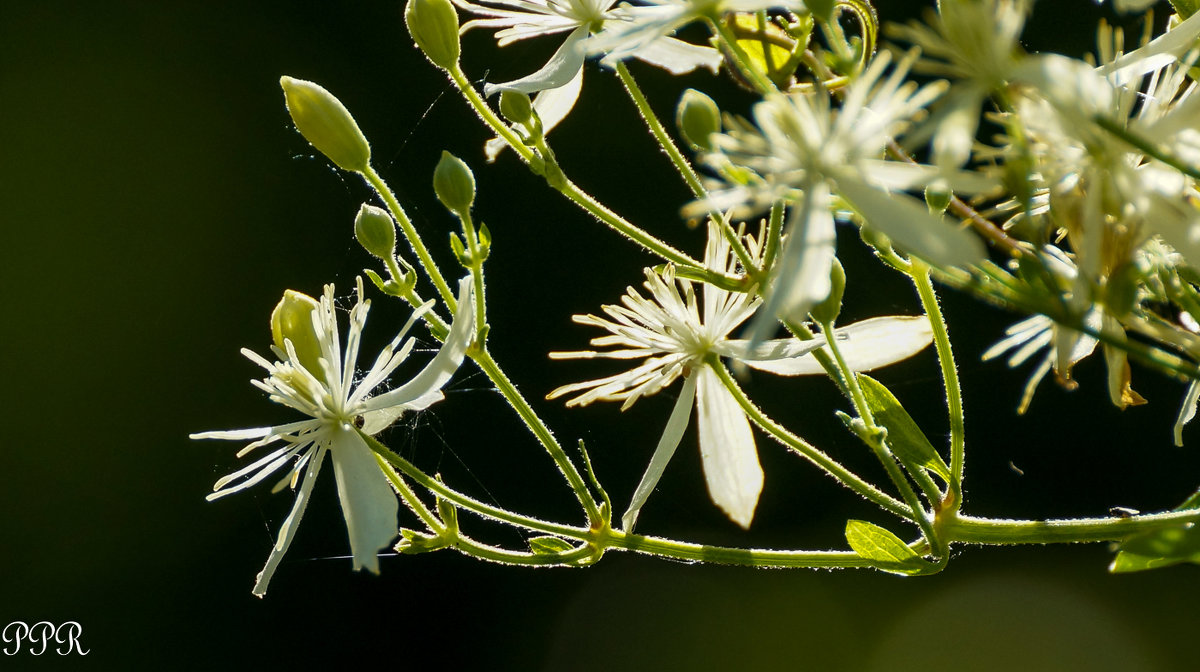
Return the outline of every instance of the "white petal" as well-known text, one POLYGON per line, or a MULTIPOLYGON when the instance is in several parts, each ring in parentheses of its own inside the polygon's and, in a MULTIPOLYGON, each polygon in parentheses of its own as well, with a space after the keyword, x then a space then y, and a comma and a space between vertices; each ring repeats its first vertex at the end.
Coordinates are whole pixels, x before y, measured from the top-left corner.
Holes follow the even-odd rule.
POLYGON ((378 574, 378 552, 389 545, 397 534, 398 501, 374 454, 355 430, 340 428, 335 430, 331 452, 341 506, 347 526, 355 571, 364 568, 378 574))
MULTIPOLYGON (((834 330, 839 348, 849 367, 856 372, 866 372, 907 359, 927 347, 932 341, 932 328, 926 316, 888 316, 868 319, 834 330)), ((747 366, 784 376, 823 374, 824 370, 812 353, 801 356, 761 360, 744 360, 747 366)), ((806 344, 810 342, 795 342, 806 344)))
POLYGON ((1140 48, 1125 54, 1111 63, 1099 69, 1100 74, 1107 76, 1115 85, 1123 85, 1149 72, 1166 66, 1191 49, 1200 33, 1200 11, 1169 31, 1140 48))
POLYGON ((895 193, 889 194, 872 187, 852 175, 838 179, 837 191, 866 221, 868 225, 889 237, 901 249, 940 267, 964 266, 976 263, 986 258, 984 243, 973 233, 930 213, 926 205, 907 195, 895 193))
POLYGON ((1200 397, 1200 381, 1194 381, 1190 383, 1174 427, 1174 437, 1175 445, 1179 447, 1183 447, 1183 438, 1182 434, 1184 426, 1195 417, 1197 410, 1197 402, 1200 397))
POLYGON ((749 423, 733 396, 723 385, 713 370, 705 365, 696 373, 699 440, 702 460, 710 497, 734 522, 747 529, 752 521, 763 483, 763 473, 758 460, 756 447, 749 423))
POLYGON ((786 240, 774 273, 768 298, 751 325, 751 342, 758 343, 775 329, 777 316, 789 319, 804 319, 809 308, 826 297, 831 289, 830 273, 836 250, 836 236, 833 219, 829 207, 829 193, 824 183, 818 183, 810 186, 804 195, 802 205, 793 210, 786 240))
POLYGON ((290 545, 305 510, 322 463, 326 449, 318 446, 316 455, 310 460, 300 488, 299 489, 292 509, 279 531, 276 543, 263 569, 257 576, 255 585, 252 591, 255 596, 264 597, 272 576, 290 545))
POLYGON ((655 65, 675 75, 688 73, 700 67, 708 68, 715 75, 718 71, 722 58, 719 51, 712 48, 692 44, 670 37, 665 37, 653 41, 638 50, 632 55, 641 61, 655 65))
POLYGON ((500 84, 488 84, 485 88, 485 95, 490 96, 501 90, 509 90, 532 94, 540 91, 562 87, 569 83, 583 67, 585 54, 579 43, 588 36, 589 28, 584 25, 571 32, 563 44, 551 57, 547 64, 537 71, 523 78, 500 84))
POLYGON ((696 390, 696 375, 686 377, 678 399, 675 404, 648 467, 636 489, 629 507, 622 517, 623 532, 632 533, 641 509, 656 486, 675 451, 687 427, 696 390))
POLYGON ((473 340, 475 331, 474 319, 475 315, 473 284, 471 276, 466 276, 459 282, 458 305, 447 338, 433 359, 411 380, 398 388, 364 401, 363 406, 365 411, 373 411, 394 406, 404 406, 411 409, 410 404, 442 388, 461 364, 467 348, 473 340))
MULTIPOLYGON (((546 134, 563 120, 573 108, 581 91, 584 69, 581 67, 572 79, 561 87, 542 90, 532 97, 532 105, 542 123, 542 133, 546 134)), ((503 138, 497 137, 485 142, 485 155, 488 162, 493 162, 499 154, 509 144, 503 138)))

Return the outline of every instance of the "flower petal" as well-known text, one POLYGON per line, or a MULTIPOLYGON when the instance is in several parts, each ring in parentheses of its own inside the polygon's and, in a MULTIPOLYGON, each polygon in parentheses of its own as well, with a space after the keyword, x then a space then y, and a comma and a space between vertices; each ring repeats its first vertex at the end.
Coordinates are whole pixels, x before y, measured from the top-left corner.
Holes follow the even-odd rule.
POLYGON ((276 543, 263 569, 257 576, 255 585, 252 591, 254 595, 261 598, 265 595, 272 576, 290 545, 305 510, 327 449, 323 447, 316 447, 317 453, 310 461, 291 511, 279 531, 276 543))
POLYGON ((713 74, 717 73, 722 60, 720 52, 712 48, 692 44, 670 37, 665 37, 653 41, 641 48, 632 55, 639 60, 659 67, 675 75, 684 74, 701 67, 709 69, 713 74))
MULTIPOLYGON (((835 336, 842 354, 851 369, 858 372, 866 372, 904 360, 921 351, 932 342, 932 328, 926 316, 887 316, 867 319, 835 330, 835 336)), ((785 376, 822 374, 825 370, 811 353, 798 356, 741 360, 749 367, 785 376)), ((794 341, 805 346, 810 342, 794 341)), ((815 342, 821 344, 823 339, 815 342)))
POLYGON ((984 243, 970 231, 951 224, 943 218, 930 213, 924 204, 907 195, 895 193, 889 194, 872 187, 855 176, 844 176, 838 180, 837 191, 866 221, 869 226, 886 235, 900 248, 939 267, 964 266, 979 262, 987 257, 984 243))
POLYGON ((475 330, 474 320, 475 314, 472 276, 466 276, 459 282, 458 304, 449 333, 435 357, 410 381, 391 391, 366 400, 363 404, 364 411, 368 412, 396 406, 411 408, 413 403, 441 389, 459 367, 474 336, 475 330))
POLYGON ((389 545, 397 534, 398 501, 374 454, 355 430, 346 428, 336 428, 332 440, 331 452, 341 506, 347 526, 355 571, 364 568, 378 574, 378 552, 389 545))
POLYGON ((710 497, 734 522, 747 529, 752 521, 763 483, 763 473, 757 457, 757 450, 748 420, 732 395, 724 386, 711 368, 704 366, 694 375, 697 379, 697 407, 700 450, 710 497))
POLYGON ((690 419, 692 403, 696 392, 696 376, 689 376, 685 379, 684 384, 648 466, 634 493, 629 507, 622 517, 623 532, 632 533, 641 509, 656 486, 681 439, 690 419))
POLYGON ((580 26, 571 32, 561 46, 541 69, 525 77, 513 81, 485 86, 485 96, 490 96, 499 91, 508 90, 532 94, 540 91, 562 87, 569 83, 583 67, 585 53, 579 43, 588 36, 589 30, 588 26, 580 26))

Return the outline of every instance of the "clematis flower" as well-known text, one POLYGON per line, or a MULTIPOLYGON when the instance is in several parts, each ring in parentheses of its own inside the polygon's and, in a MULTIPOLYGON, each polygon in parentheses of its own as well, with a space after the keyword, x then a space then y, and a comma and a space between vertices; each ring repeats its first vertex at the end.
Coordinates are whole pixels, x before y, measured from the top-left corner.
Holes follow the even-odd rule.
POLYGON ((615 21, 607 22, 604 30, 589 40, 585 46, 588 52, 605 54, 605 60, 619 60, 630 57, 641 58, 640 52, 691 23, 708 19, 712 20, 730 13, 750 13, 775 8, 802 12, 807 10, 803 0, 641 0, 640 4, 623 6, 615 21))
POLYGON ((981 175, 882 159, 888 141, 902 131, 914 116, 944 91, 944 83, 937 82, 920 87, 904 79, 917 54, 912 51, 887 75, 891 57, 884 51, 846 90, 841 109, 835 109, 828 91, 771 95, 753 107, 754 125, 735 121, 727 131, 709 136, 715 149, 702 160, 727 179, 708 198, 686 207, 684 213, 693 215, 732 208, 736 216, 748 216, 764 210, 781 199, 792 203, 787 242, 773 271, 766 306, 753 325, 754 338, 759 341, 775 324, 775 316, 802 321, 810 307, 826 297, 836 245, 833 195, 859 214, 869 226, 889 237, 899 247, 937 266, 969 265, 985 258, 985 247, 976 235, 930 213, 925 203, 902 192, 938 183, 958 192, 975 193, 992 188, 996 181, 981 175))
POLYGON ((342 511, 346 521, 355 570, 365 568, 378 574, 378 551, 387 546, 397 534, 398 501, 374 454, 358 433, 376 434, 408 411, 424 409, 443 398, 441 389, 460 365, 474 332, 473 285, 469 276, 460 281, 457 310, 449 334, 436 355, 414 378, 396 388, 371 395, 410 354, 414 340, 403 340, 414 323, 432 306, 432 301, 419 308, 361 378, 356 375, 356 364, 370 301, 363 299, 363 281, 358 279, 356 304, 349 313, 350 326, 343 352, 334 307, 334 287, 327 284, 320 302, 298 292, 287 292, 272 317, 274 363, 245 348, 241 353, 267 371, 267 378, 251 381, 272 400, 306 414, 310 418, 275 426, 229 431, 213 431, 189 435, 194 439, 254 440, 237 454, 241 457, 260 448, 275 446, 271 452, 217 481, 209 501, 252 487, 283 468, 286 472, 271 492, 299 485, 293 508, 285 520, 265 566, 256 579, 253 594, 263 596, 274 573, 294 537, 326 455, 331 456, 342 511))
MULTIPOLYGON (((703 468, 711 499, 736 523, 746 529, 751 523, 764 480, 750 423, 731 392, 723 385, 713 367, 712 355, 736 359, 749 367, 782 375, 820 374, 824 371, 811 352, 823 344, 823 340, 776 339, 751 346, 748 341, 728 337, 757 310, 762 300, 753 294, 732 292, 710 285, 704 286, 699 301, 691 280, 677 279, 671 265, 662 270, 646 269, 647 298, 631 287, 620 304, 602 307, 608 318, 586 315, 574 316, 577 323, 599 327, 610 334, 591 340, 593 346, 618 346, 610 351, 550 352, 551 359, 644 359, 634 369, 608 377, 558 387, 547 396, 551 399, 574 394, 567 406, 582 406, 597 401, 621 401, 623 411, 642 397, 658 392, 682 377, 683 387, 645 473, 622 520, 625 531, 632 530, 640 512, 677 447, 688 424, 691 406, 695 403, 703 468)), ((850 368, 865 371, 905 359, 929 345, 933 335, 925 317, 883 317, 856 323, 836 332, 850 368)), ((736 259, 714 223, 710 225, 704 263, 708 268, 730 274, 738 272, 736 259)), ((757 262, 762 252, 761 242, 747 235, 746 246, 757 262)))
MULTIPOLYGON (((498 46, 503 47, 520 40, 543 36, 567 34, 563 43, 544 66, 530 75, 507 82, 485 85, 486 97, 505 89, 534 95, 533 104, 546 133, 563 120, 574 106, 582 87, 583 65, 588 53, 582 46, 584 41, 624 10, 614 8, 617 0, 484 0, 485 4, 478 4, 465 0, 453 0, 458 7, 484 18, 470 20, 461 27, 462 34, 474 28, 495 28, 498 46)), ((664 36, 647 42, 636 55, 638 59, 664 69, 673 74, 683 74, 704 66, 716 74, 721 58, 717 50, 664 36)), ((488 142, 485 149, 489 160, 493 160, 505 144, 497 138, 488 142)))

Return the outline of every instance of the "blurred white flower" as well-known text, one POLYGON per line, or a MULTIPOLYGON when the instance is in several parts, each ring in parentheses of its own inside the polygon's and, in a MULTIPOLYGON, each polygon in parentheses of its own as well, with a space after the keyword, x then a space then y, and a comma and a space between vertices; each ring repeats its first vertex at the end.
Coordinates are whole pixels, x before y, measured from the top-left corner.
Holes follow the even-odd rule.
POLYGON ((995 180, 973 173, 943 171, 931 166, 883 159, 887 143, 908 125, 912 118, 946 89, 943 81, 920 87, 904 79, 916 55, 913 51, 885 76, 891 59, 887 52, 879 54, 868 68, 845 90, 841 107, 835 109, 828 91, 769 96, 753 108, 754 125, 737 121, 725 132, 709 136, 715 150, 702 159, 728 179, 711 196, 684 209, 693 214, 732 208, 735 215, 746 216, 762 211, 780 199, 800 203, 792 208, 787 242, 772 274, 767 304, 753 327, 756 341, 774 327, 775 316, 802 321, 810 307, 827 296, 835 245, 833 194, 863 218, 868 226, 888 236, 899 247, 938 266, 965 266, 984 259, 985 247, 976 235, 929 212, 925 203, 899 191, 923 188, 934 181, 956 191, 975 193, 994 187, 995 180), (754 174, 745 179, 746 167, 754 174))
POLYGON ((423 409, 443 398, 441 389, 460 365, 474 333, 473 285, 469 275, 459 283, 458 307, 448 336, 435 357, 411 380, 397 388, 370 396, 410 354, 414 342, 403 338, 432 302, 418 309, 365 373, 356 378, 356 362, 370 301, 364 301, 362 279, 358 279, 356 305, 351 309, 345 351, 341 346, 335 310, 333 285, 327 285, 319 303, 300 293, 288 292, 272 317, 274 363, 244 348, 242 354, 268 371, 267 378, 251 381, 274 401, 309 415, 309 419, 269 427, 191 434, 191 439, 255 440, 237 453, 239 457, 264 446, 283 443, 271 452, 216 482, 209 501, 250 488, 286 466, 286 473, 271 492, 299 485, 295 502, 252 592, 259 597, 265 594, 273 574, 294 537, 326 454, 331 455, 342 510, 347 524, 354 567, 378 573, 378 551, 387 546, 397 534, 398 500, 373 452, 357 431, 375 435, 407 411, 423 409))
POLYGON ((606 23, 604 29, 586 42, 585 47, 589 53, 605 54, 605 60, 620 60, 630 57, 642 58, 641 53, 688 24, 706 19, 715 20, 729 13, 750 13, 774 8, 806 11, 804 0, 640 0, 638 5, 624 4, 615 20, 606 23))
MULTIPOLYGON (((590 341, 593 346, 617 346, 609 351, 550 352, 552 359, 639 359, 645 361, 629 371, 600 379, 562 386, 547 395, 551 399, 574 393, 567 406, 581 406, 597 401, 621 401, 623 411, 643 396, 654 394, 683 376, 685 382, 647 469, 622 520, 625 531, 632 530, 641 509, 661 477, 688 424, 693 400, 696 408, 700 449, 710 497, 738 526, 750 526, 764 479, 747 416, 713 369, 712 356, 732 358, 748 366, 781 375, 821 374, 823 370, 811 352, 823 344, 823 340, 800 341, 795 339, 769 340, 751 349, 748 341, 729 338, 730 333, 748 319, 760 305, 760 299, 750 294, 733 292, 705 284, 701 305, 690 280, 677 279, 671 265, 660 271, 647 269, 645 286, 649 299, 630 287, 621 304, 602 307, 608 318, 577 314, 575 322, 598 327, 610 333, 590 341)), ((933 335, 925 317, 889 317, 863 321, 836 331, 851 369, 864 371, 905 359, 929 345, 933 335)), ((726 274, 738 273, 737 260, 717 228, 711 222, 704 261, 708 268, 726 274)), ((762 253, 761 243, 748 235, 745 244, 756 262, 762 253)))
POLYGON ((925 131, 931 134, 934 163, 945 169, 958 169, 968 161, 977 134, 981 108, 991 93, 1007 85, 1023 54, 1019 42, 1030 7, 1029 0, 944 0, 938 4, 938 12, 929 14, 929 25, 913 22, 907 25, 892 24, 888 28, 891 34, 920 48, 922 56, 914 66, 914 71, 949 78, 953 83, 948 93, 941 101, 925 131))

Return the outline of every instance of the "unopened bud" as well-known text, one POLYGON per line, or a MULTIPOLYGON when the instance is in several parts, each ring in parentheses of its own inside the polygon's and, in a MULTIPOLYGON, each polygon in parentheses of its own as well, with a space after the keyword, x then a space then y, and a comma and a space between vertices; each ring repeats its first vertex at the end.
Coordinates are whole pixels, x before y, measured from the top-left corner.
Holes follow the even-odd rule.
POLYGON ((319 363, 321 349, 312 320, 313 312, 319 308, 318 302, 308 295, 292 290, 286 290, 283 297, 272 312, 271 319, 271 331, 275 346, 286 353, 285 339, 291 342, 298 358, 298 363, 314 375, 321 376, 321 369, 319 363))
POLYGON ((846 281, 845 272, 839 260, 835 257, 832 264, 830 276, 831 282, 831 288, 827 297, 811 309, 810 313, 817 322, 823 325, 832 325, 836 320, 840 312, 846 281))
POLYGON ((354 225, 355 237, 366 251, 377 258, 386 260, 391 258, 394 254, 396 240, 395 223, 387 212, 380 208, 364 203, 361 207, 356 216, 354 225))
POLYGON ((369 143, 344 105, 324 88, 312 82, 284 76, 280 79, 289 113, 298 130, 310 144, 345 171, 362 172, 367 170, 370 159, 369 143))
POLYGON ((457 64, 460 52, 458 16, 450 0, 409 0, 405 10, 405 21, 410 33, 417 45, 435 66, 448 70, 457 64))
POLYGON ((472 173, 469 168, 464 162, 444 150, 435 170, 433 180, 433 184, 436 195, 445 207, 461 217, 467 215, 473 202, 475 191, 475 183, 472 173))
POLYGON ((684 92, 677 108, 676 123, 684 140, 695 150, 712 151, 710 135, 720 131, 720 110, 714 101, 706 95, 694 89, 689 89, 684 92))
POLYGON ((501 92, 499 103, 500 110, 505 119, 514 124, 525 124, 533 117, 533 110, 531 100, 526 93, 506 89, 501 92))

